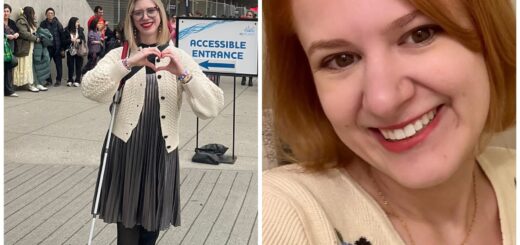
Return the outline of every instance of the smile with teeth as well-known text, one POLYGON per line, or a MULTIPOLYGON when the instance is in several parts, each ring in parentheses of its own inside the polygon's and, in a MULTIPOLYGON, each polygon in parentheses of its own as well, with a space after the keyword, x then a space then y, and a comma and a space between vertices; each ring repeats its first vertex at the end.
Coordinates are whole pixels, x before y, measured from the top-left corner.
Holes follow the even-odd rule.
POLYGON ((431 121, 432 121, 436 114, 436 110, 432 110, 425 114, 421 117, 415 121, 409 124, 402 128, 398 129, 379 129, 380 132, 386 140, 391 141, 397 141, 412 137, 422 130, 424 128, 429 125, 431 121))

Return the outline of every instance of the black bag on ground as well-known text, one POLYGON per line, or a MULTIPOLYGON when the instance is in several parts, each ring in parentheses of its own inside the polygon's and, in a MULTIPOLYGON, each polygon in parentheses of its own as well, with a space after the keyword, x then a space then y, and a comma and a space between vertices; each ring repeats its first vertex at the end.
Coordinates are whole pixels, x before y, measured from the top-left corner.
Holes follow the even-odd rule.
POLYGON ((224 160, 224 154, 227 150, 229 148, 225 146, 220 144, 208 144, 196 149, 195 150, 195 154, 192 158, 192 162, 205 163, 215 165, 217 165, 224 160))

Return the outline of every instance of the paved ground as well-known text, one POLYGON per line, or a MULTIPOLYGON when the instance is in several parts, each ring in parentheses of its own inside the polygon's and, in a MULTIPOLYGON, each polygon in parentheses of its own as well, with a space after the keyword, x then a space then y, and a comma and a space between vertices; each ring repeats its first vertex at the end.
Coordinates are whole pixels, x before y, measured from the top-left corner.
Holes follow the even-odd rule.
MULTIPOLYGON (((4 234, 5 244, 86 244, 91 219, 90 210, 102 141, 108 127, 109 120, 108 105, 90 101, 81 96, 80 89, 61 86, 38 94, 22 91, 18 92, 20 98, 4 98, 4 135, 5 139, 4 192, 4 234)), ((236 131, 235 154, 239 157, 235 164, 208 165, 190 162, 195 146, 196 119, 186 102, 182 114, 180 136, 182 226, 161 232, 159 244, 257 244, 257 208, 258 130, 257 83, 254 87, 241 86, 237 78, 236 131)), ((225 92, 226 106, 217 118, 200 122, 199 144, 219 143, 232 147, 232 104, 233 80, 229 77, 221 77, 221 86, 225 92)), ((95 244, 115 244, 115 227, 98 220, 96 224, 95 244)))

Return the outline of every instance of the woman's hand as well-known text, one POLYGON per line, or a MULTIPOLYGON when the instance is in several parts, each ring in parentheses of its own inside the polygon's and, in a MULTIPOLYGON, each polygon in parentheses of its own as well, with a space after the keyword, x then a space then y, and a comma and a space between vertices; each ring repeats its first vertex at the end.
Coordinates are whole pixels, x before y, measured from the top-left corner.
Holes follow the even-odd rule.
POLYGON ((154 64, 150 62, 147 58, 150 55, 154 55, 158 57, 161 57, 161 53, 159 49, 155 47, 152 47, 148 48, 144 48, 142 49, 134 55, 127 59, 127 63, 129 68, 133 67, 134 66, 147 66, 155 70, 156 68, 154 64))
POLYGON ((8 34, 5 36, 9 39, 7 40, 11 40, 15 39, 15 36, 10 34, 8 34))
POLYGON ((170 58, 170 62, 165 66, 156 68, 156 72, 158 71, 165 70, 177 76, 182 75, 184 71, 184 67, 183 66, 180 62, 178 58, 174 54, 173 49, 169 48, 168 48, 163 51, 161 56, 158 57, 164 58, 166 57, 170 58))

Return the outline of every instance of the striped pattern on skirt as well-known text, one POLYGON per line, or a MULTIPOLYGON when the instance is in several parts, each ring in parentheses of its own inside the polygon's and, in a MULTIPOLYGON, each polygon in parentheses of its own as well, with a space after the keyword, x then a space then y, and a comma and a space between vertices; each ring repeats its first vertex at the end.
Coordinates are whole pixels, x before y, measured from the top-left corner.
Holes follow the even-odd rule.
MULTIPOLYGON (((119 222, 129 229, 139 224, 149 231, 155 231, 167 229, 170 225, 179 226, 180 222, 179 164, 178 149, 170 153, 166 151, 165 142, 162 136, 160 124, 158 89, 155 73, 147 75, 147 82, 144 106, 138 123, 127 143, 112 135, 105 170, 105 174, 101 191, 98 215, 107 223, 114 223, 119 222)), ((98 184, 101 170, 101 166, 98 175, 98 184)), ((95 192, 92 210, 93 213, 95 198, 95 192)), ((103 147, 105 148, 106 140, 103 147)))

